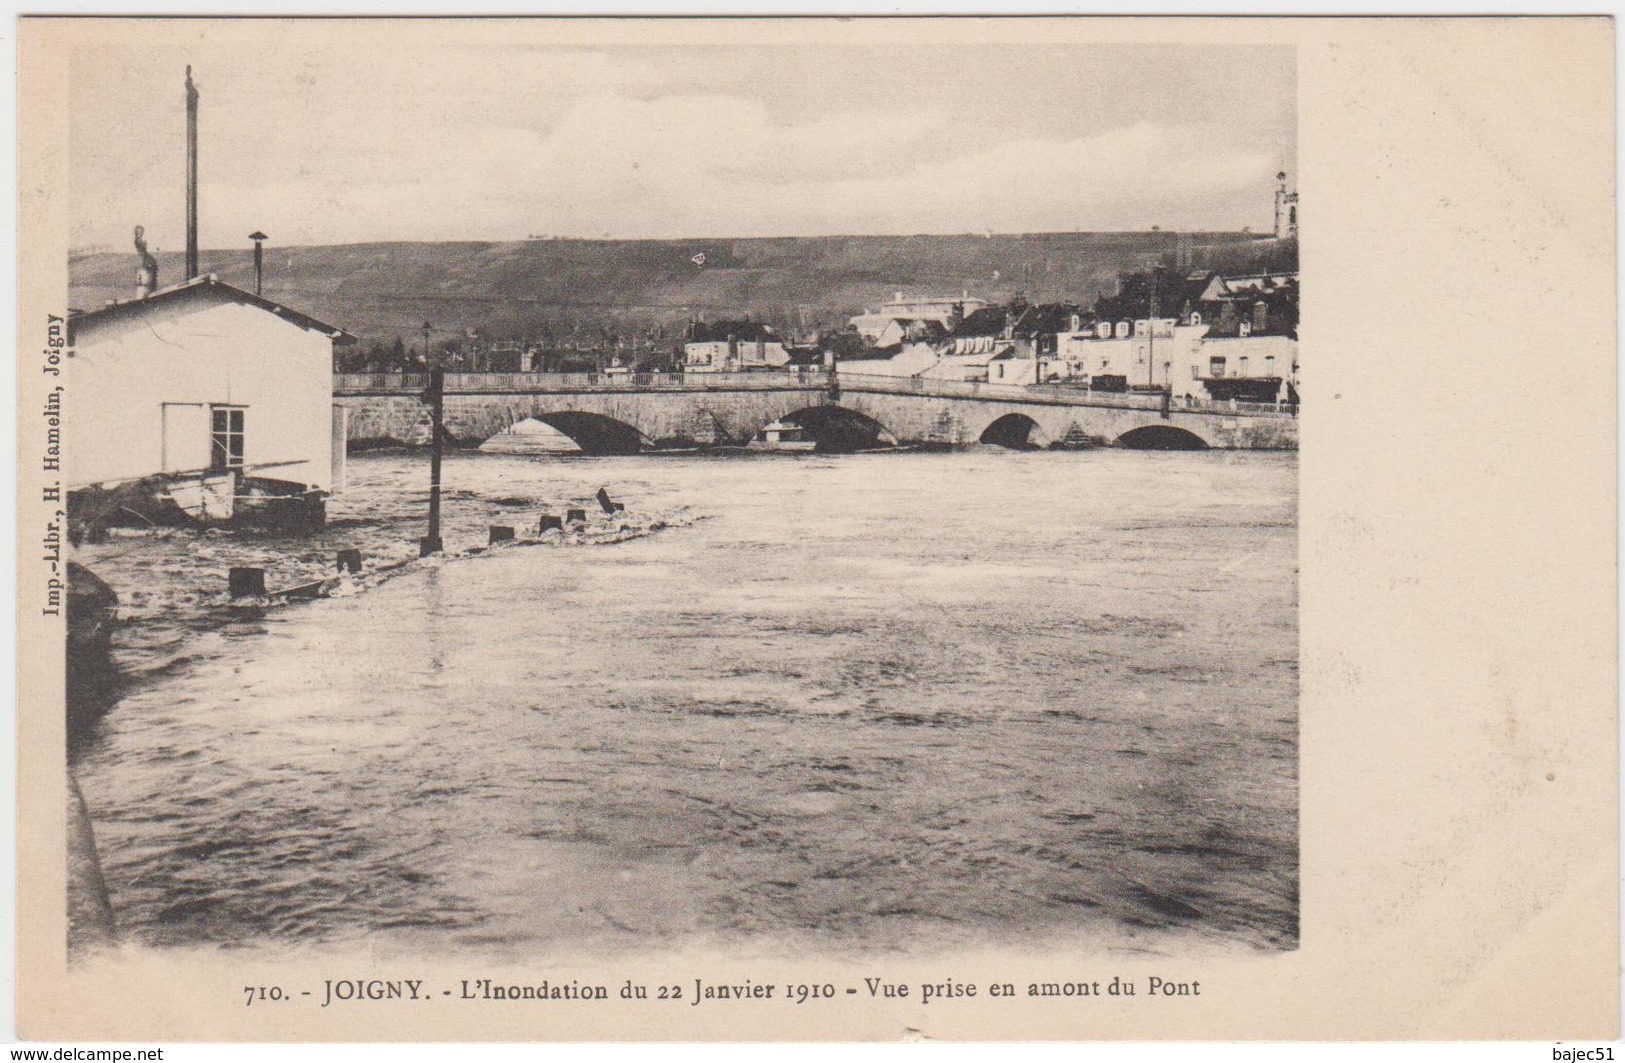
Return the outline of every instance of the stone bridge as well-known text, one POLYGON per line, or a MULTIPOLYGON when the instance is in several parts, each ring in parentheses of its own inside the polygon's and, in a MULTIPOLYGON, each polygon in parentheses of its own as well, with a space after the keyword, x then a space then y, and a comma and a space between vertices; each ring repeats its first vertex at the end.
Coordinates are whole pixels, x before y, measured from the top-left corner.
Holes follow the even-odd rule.
MULTIPOLYGON (((983 442, 1009 446, 1112 445, 1150 449, 1297 449, 1296 411, 1248 404, 1165 404, 1160 395, 1093 392, 1059 385, 1021 386, 904 377, 836 375, 820 371, 717 374, 629 374, 447 373, 444 381, 446 432, 456 444, 476 445, 528 418, 544 422, 573 439, 588 453, 630 453, 647 448, 746 444, 771 421, 800 424, 825 450, 846 450, 886 444, 962 445, 983 442)), ((373 443, 425 444, 429 439, 429 413, 422 397, 429 381, 426 374, 349 374, 334 377, 334 401, 348 409, 347 438, 352 446, 373 443)))

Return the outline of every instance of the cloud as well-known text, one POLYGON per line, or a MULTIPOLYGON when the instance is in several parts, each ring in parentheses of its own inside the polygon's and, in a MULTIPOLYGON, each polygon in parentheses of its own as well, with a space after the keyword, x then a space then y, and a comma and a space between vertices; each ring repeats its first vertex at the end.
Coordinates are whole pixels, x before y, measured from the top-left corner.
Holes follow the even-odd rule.
MULTIPOLYGON (((486 120, 429 122, 429 133, 349 117, 317 115, 306 127, 307 144, 257 137, 258 122, 219 132, 205 147, 202 229, 208 246, 235 242, 235 235, 263 227, 278 243, 330 243, 388 239, 516 239, 532 234, 580 237, 665 237, 1172 228, 1233 228, 1266 220, 1274 154, 1197 126, 1169 126, 1144 121, 1080 137, 1020 135, 990 121, 968 122, 929 106, 827 112, 799 122, 776 117, 767 99, 726 93, 677 92, 640 99, 622 87, 575 98, 543 119, 528 108, 476 112, 486 120)), ((151 192, 107 187, 85 201, 98 218, 136 218, 151 192)), ((161 243, 174 234, 153 227, 161 243)))
POLYGON ((987 129, 956 130, 947 115, 931 111, 834 114, 807 123, 775 124, 761 102, 728 96, 683 96, 645 102, 605 96, 574 109, 548 136, 510 155, 532 189, 545 190, 551 202, 537 212, 538 223, 561 235, 642 234, 661 236, 1133 228, 1232 228, 1258 212, 1275 162, 1272 155, 1253 146, 1228 144, 1201 128, 1140 123, 1082 138, 1002 137, 987 129))

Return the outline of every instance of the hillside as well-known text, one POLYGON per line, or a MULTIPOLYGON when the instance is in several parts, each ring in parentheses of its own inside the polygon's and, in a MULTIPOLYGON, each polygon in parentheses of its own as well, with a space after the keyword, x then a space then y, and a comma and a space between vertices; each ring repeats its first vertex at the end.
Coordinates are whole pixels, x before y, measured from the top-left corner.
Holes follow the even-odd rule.
MULTIPOLYGON (((875 306, 900 289, 912 294, 950 294, 962 291, 999 301, 1019 292, 1036 301, 1088 301, 1114 288, 1117 272, 1173 260, 1177 236, 1169 232, 881 237, 877 236, 641 241, 534 240, 496 243, 382 243, 265 249, 265 295, 347 329, 366 343, 414 339, 427 320, 441 336, 476 328, 491 338, 640 331, 659 326, 670 336, 690 317, 751 316, 783 326, 835 326, 865 306, 875 306)), ((1296 267, 1297 244, 1238 233, 1193 234, 1192 264, 1235 270, 1296 267)), ((70 263, 70 305, 87 310, 132 294, 138 261, 133 251, 75 256, 70 263)), ((241 287, 253 287, 251 248, 201 251, 199 267, 241 287)), ((181 253, 159 252, 160 284, 174 283, 184 271, 181 253)))

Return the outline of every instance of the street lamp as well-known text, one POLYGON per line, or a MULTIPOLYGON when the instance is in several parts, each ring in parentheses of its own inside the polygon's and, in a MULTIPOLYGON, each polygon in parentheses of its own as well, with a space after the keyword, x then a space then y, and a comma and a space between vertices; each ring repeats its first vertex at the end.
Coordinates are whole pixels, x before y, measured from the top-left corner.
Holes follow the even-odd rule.
MULTIPOLYGON (((440 531, 441 468, 443 437, 443 369, 437 364, 430 364, 429 369, 429 384, 425 396, 430 405, 432 422, 429 512, 427 535, 420 540, 420 556, 424 557, 441 552, 443 547, 440 531)), ((425 362, 429 361, 428 348, 431 325, 425 321, 423 328, 425 362)))

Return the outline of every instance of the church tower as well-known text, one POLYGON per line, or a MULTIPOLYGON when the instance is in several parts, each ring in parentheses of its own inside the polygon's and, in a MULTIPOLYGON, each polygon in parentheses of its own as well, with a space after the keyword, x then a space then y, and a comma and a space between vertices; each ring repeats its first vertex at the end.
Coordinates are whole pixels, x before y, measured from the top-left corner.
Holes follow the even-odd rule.
POLYGON ((1288 192, 1287 174, 1283 171, 1277 173, 1278 186, 1275 192, 1274 233, 1277 239, 1287 237, 1296 238, 1298 234, 1298 193, 1294 191, 1288 192))

